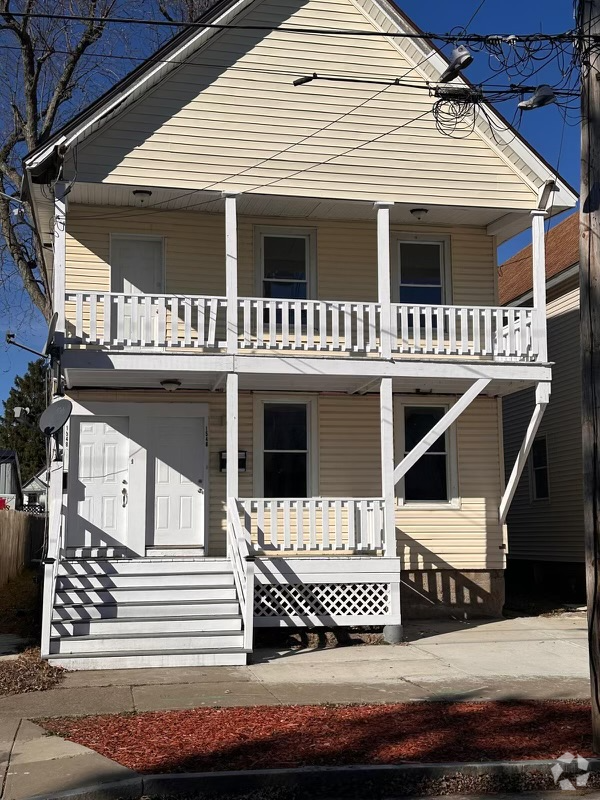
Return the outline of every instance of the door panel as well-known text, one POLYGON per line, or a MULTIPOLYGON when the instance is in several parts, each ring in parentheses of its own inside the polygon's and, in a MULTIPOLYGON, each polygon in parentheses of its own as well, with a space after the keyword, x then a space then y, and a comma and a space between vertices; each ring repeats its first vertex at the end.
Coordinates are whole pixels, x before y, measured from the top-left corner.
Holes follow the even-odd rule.
POLYGON ((153 431, 154 450, 152 456, 155 500, 154 507, 154 534, 152 544, 156 546, 190 546, 201 547, 204 542, 204 484, 205 462, 204 420, 199 418, 163 418, 157 421, 153 431))
POLYGON ((128 419, 119 417, 93 418, 82 419, 73 418, 71 425, 67 542, 69 547, 125 546, 127 538, 127 507, 129 487, 128 476, 128 419))

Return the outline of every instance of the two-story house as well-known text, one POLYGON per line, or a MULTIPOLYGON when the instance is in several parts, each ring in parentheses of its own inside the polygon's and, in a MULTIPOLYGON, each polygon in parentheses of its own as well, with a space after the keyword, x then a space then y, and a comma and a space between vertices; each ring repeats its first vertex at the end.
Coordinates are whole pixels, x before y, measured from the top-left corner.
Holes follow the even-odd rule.
MULTIPOLYGON (((579 287, 579 214, 572 214, 551 229, 546 238, 546 280, 548 352, 553 368, 552 397, 536 435, 526 468, 521 478, 507 519, 509 548, 508 563, 511 585, 532 587, 539 593, 561 601, 585 602, 585 560, 582 467, 581 385, 579 287)), ((499 281, 499 297, 502 304, 525 307, 532 304, 531 247, 527 247, 502 264, 499 281)), ((509 470, 535 403, 532 389, 526 389, 504 398, 503 412, 506 464, 509 470)))
POLYGON ((537 394, 532 426, 547 403, 551 374, 546 355, 543 226, 550 189, 556 213, 575 204, 575 194, 491 107, 477 115, 472 133, 456 140, 436 127, 432 89, 449 63, 389 0, 224 0, 26 158, 26 188, 49 259, 64 391, 74 407, 51 470, 42 654, 72 668, 244 663, 258 626, 384 625, 390 642, 400 639, 402 615, 496 615, 502 610, 505 555, 503 521, 531 441, 526 435, 510 481, 504 486, 500 397, 528 386, 537 394), (500 308, 497 297, 497 244, 532 225, 535 236, 533 308, 500 308))

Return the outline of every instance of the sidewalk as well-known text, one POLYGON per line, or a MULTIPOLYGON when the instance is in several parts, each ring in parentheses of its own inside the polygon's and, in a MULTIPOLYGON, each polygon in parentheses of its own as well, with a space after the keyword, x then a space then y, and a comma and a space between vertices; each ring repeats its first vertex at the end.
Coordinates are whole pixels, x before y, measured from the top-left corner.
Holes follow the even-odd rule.
POLYGON ((49 736, 28 720, 48 716, 86 715, 200 707, 295 704, 401 702, 418 700, 585 699, 589 697, 586 615, 574 613, 557 616, 483 622, 417 622, 407 626, 408 644, 396 647, 372 646, 300 651, 256 651, 253 664, 243 667, 187 668, 79 672, 66 674, 62 687, 43 692, 0 698, 0 780, 6 772, 2 800, 15 800, 97 782, 119 780, 130 774, 128 770, 80 746, 49 736))

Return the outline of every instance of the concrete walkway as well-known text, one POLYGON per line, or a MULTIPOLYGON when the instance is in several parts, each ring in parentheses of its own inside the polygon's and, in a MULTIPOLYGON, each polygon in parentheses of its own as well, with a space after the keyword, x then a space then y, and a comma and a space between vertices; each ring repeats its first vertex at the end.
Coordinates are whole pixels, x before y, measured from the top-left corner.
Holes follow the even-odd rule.
POLYGON ((129 771, 82 747, 51 737, 28 720, 50 716, 103 714, 212 706, 268 705, 287 704, 400 702, 420 700, 569 699, 589 697, 586 615, 573 613, 557 616, 483 622, 426 622, 407 625, 408 644, 397 646, 355 646, 327 650, 283 651, 256 651, 251 665, 244 667, 187 668, 77 672, 67 674, 59 689, 0 698, 0 778, 3 782, 2 800, 17 800, 101 781, 118 780, 129 771))

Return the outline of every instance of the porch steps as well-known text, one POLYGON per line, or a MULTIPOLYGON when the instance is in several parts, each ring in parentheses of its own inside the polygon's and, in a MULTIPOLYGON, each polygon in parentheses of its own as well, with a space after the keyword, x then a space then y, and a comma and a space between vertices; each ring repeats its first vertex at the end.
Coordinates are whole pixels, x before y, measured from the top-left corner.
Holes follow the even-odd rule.
POLYGON ((49 661, 69 669, 89 669, 182 666, 241 665, 246 663, 241 616, 231 565, 228 559, 153 558, 149 559, 84 559, 64 560, 58 567, 50 634, 49 661))

